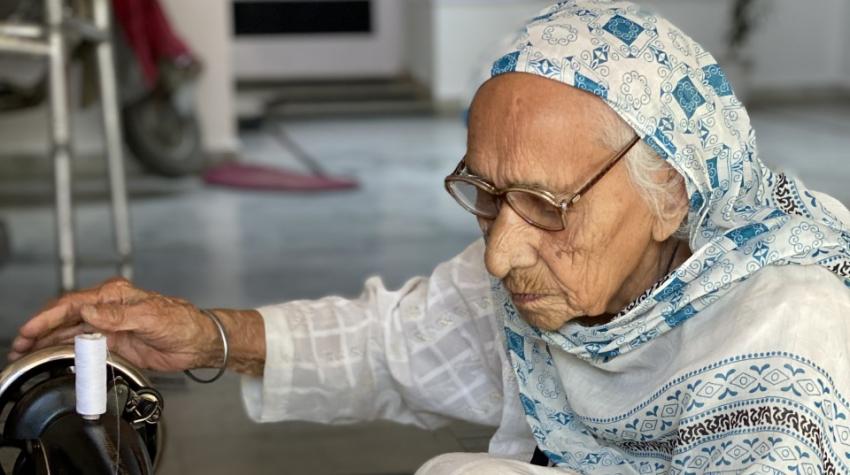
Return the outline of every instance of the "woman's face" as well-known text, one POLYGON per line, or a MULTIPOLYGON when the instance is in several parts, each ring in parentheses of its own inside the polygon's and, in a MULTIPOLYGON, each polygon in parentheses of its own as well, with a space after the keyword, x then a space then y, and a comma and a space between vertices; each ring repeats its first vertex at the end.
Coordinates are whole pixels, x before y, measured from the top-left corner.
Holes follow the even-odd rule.
MULTIPOLYGON (((625 162, 621 161, 566 213, 566 229, 558 232, 545 231, 528 224, 508 206, 503 206, 495 220, 478 219, 486 240, 486 267, 491 274, 502 280, 520 314, 531 324, 546 330, 555 330, 571 319, 615 313, 656 280, 662 240, 667 239, 648 206, 630 180, 625 162)), ((596 96, 551 80, 527 74, 513 73, 491 79, 478 91, 470 111, 467 162, 470 171, 501 188, 513 185, 537 186, 559 195, 575 191, 606 164, 617 151, 604 143, 601 123, 627 125, 596 96)))

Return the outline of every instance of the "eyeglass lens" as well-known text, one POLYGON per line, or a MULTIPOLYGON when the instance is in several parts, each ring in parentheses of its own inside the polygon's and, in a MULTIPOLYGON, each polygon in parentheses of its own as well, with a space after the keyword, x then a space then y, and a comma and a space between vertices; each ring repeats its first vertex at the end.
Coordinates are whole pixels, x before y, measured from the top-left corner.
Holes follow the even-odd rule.
MULTIPOLYGON (((524 219, 546 229, 562 229, 563 225, 561 218, 560 209, 541 197, 529 192, 516 190, 505 193, 505 198, 514 210, 524 219)), ((494 219, 498 216, 501 198, 471 183, 463 181, 453 181, 448 184, 452 194, 462 206, 477 216, 487 219, 494 219)))
POLYGON ((449 183, 450 191, 457 201, 466 209, 476 215, 484 218, 493 219, 498 216, 499 208, 499 198, 496 196, 470 183, 463 181, 453 181, 449 183))
POLYGON ((517 191, 511 191, 506 193, 506 199, 517 213, 525 219, 547 229, 557 229, 562 228, 561 210, 548 201, 539 196, 529 192, 517 191))

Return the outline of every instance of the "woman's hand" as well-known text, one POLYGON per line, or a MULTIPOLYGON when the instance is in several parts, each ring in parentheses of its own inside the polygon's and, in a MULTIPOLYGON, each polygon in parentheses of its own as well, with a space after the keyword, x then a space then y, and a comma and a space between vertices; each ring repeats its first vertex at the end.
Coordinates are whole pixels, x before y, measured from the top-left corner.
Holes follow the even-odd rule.
POLYGON ((99 332, 107 336, 110 351, 117 353, 139 368, 163 371, 174 371, 202 367, 215 367, 221 364, 223 349, 220 335, 213 322, 189 302, 136 288, 126 279, 113 279, 93 288, 68 294, 53 302, 23 325, 13 343, 9 358, 12 362, 27 353, 49 346, 73 342, 74 336, 86 332, 99 332))

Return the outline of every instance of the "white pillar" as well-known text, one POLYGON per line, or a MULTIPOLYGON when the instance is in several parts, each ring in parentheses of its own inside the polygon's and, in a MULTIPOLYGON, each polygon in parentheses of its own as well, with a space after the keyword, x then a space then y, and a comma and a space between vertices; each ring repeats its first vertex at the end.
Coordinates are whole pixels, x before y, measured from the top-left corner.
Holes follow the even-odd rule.
POLYGON ((163 5, 173 26, 203 63, 203 72, 198 85, 197 100, 205 148, 209 152, 226 152, 235 151, 238 147, 234 101, 234 91, 232 47, 232 2, 228 0, 163 0, 163 5))

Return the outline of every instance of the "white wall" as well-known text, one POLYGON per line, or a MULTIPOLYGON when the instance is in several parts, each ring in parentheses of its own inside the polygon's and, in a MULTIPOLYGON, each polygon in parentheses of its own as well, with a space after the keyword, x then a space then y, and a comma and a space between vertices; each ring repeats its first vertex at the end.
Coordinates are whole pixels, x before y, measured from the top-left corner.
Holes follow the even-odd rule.
POLYGON ((405 40, 404 67, 413 78, 422 84, 429 85, 433 83, 434 67, 433 18, 434 14, 432 0, 408 0, 404 2, 405 8, 405 40))
MULTIPOLYGON (((236 76, 240 79, 264 79, 279 80, 292 79, 372 77, 395 76, 403 72, 405 47, 404 31, 405 17, 405 2, 397 0, 374 0, 372 15, 374 23, 374 34, 332 34, 320 35, 312 34, 259 37, 238 37, 234 44, 236 76)), ((175 2, 184 0, 170 0, 175 2)))
MULTIPOLYGON (((690 0, 645 0, 640 3, 662 15, 714 54, 720 56, 725 47, 724 36, 727 26, 727 20, 732 0, 714 0, 710 1, 690 0)), ((778 0, 768 0, 773 2, 778 0)))
MULTIPOLYGON (((754 88, 792 89, 798 86, 812 87, 835 86, 843 80, 842 59, 848 50, 844 25, 847 0, 819 0, 815 2, 803 2, 796 0, 771 0, 765 3, 764 18, 753 33, 750 49, 755 62, 751 80, 754 88)), ((722 64, 725 51, 725 37, 728 26, 726 21, 730 13, 731 2, 727 0, 708 2, 696 0, 650 0, 643 2, 661 13, 713 53, 722 64)))
POLYGON ((499 44, 509 34, 517 30, 525 21, 552 1, 545 0, 433 0, 434 10, 434 70, 432 88, 432 96, 437 103, 444 103, 469 100, 481 79, 482 72, 488 69, 487 64, 491 62, 499 44))
POLYGON ((819 0, 815 2, 802 2, 795 0, 773 0, 766 22, 753 37, 753 49, 759 57, 755 65, 753 84, 765 87, 778 88, 833 86, 840 84, 844 78, 842 59, 848 49, 845 32, 846 25, 843 13, 846 9, 847 0, 819 0), (813 12, 814 4, 819 7, 813 12))
MULTIPOLYGON (((798 0, 769 0, 764 20, 753 35, 752 44, 753 55, 756 59, 751 80, 751 90, 764 89, 796 92, 803 88, 832 87, 850 83, 850 30, 844 27, 850 20, 850 6, 846 0, 818 0, 814 2, 802 2, 798 0), (816 4, 817 14, 811 10, 816 4)), ((552 2, 536 0, 433 0, 435 10, 434 23, 434 80, 432 90, 436 100, 442 102, 466 101, 474 83, 475 72, 483 70, 491 56, 485 54, 489 46, 498 42, 538 10, 552 2)), ((724 51, 731 0, 642 0, 644 4, 658 11, 716 55, 721 62, 724 51)))
MULTIPOLYGON (((850 89, 850 28, 845 28, 844 47, 844 79, 843 83, 846 89, 850 89)), ((843 16, 845 25, 850 24, 850 2, 844 4, 845 11, 843 16)))
POLYGON ((163 4, 168 13, 173 26, 203 63, 204 71, 198 86, 197 100, 204 141, 205 150, 213 152, 227 152, 237 150, 238 140, 235 121, 231 25, 232 6, 230 0, 164 0, 163 4))

